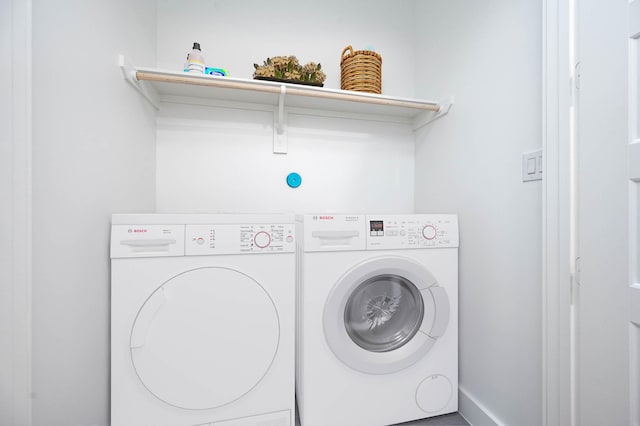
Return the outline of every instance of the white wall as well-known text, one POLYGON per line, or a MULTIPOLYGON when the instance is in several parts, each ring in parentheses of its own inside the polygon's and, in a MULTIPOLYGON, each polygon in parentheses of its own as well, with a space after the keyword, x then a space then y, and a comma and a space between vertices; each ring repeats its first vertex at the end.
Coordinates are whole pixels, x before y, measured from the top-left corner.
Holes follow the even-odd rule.
MULTIPOLYGON (((12 180, 13 176, 13 117, 12 113, 13 101, 13 96, 1 96, 0 101, 0 198, 0 254, 0 325, 0 346, 4 349, 0 355, 0 377, 4 378, 0 383, 0 423, 8 424, 13 422, 13 378, 12 374, 13 366, 13 332, 13 287, 12 258, 13 192, 12 180)), ((6 58, 13 55, 12 35, 13 29, 12 2, 1 2, 0 9, 0 56, 6 58)), ((0 68, 0 91, 7 94, 12 93, 13 77, 13 66, 0 68)), ((13 65, 13 58, 7 61, 7 65, 13 65)))
POLYGON ((603 3, 595 0, 580 0, 579 5, 579 59, 581 63, 578 152, 579 174, 579 253, 581 260, 579 298, 578 391, 579 415, 578 424, 586 426, 631 424, 629 417, 629 350, 628 335, 629 321, 628 280, 628 198, 627 55, 627 0, 620 0, 603 3))
MULTIPOLYGON (((541 148, 541 3, 528 1, 494 0, 483 2, 455 0, 446 2, 420 2, 416 16, 418 22, 417 71, 417 96, 442 97, 453 94, 456 100, 450 114, 419 133, 416 148, 416 211, 421 212, 453 212, 459 214, 460 232, 460 337, 460 386, 465 397, 461 401, 474 400, 494 422, 521 426, 541 424, 541 182, 522 183, 521 178, 521 153, 541 148)), ((471 419, 472 423, 481 425, 488 419, 471 419)))
POLYGON ((25 0, 0 1, 0 56, 2 63, 0 70, 0 158, 0 425, 30 425, 31 413, 31 351, 30 314, 30 240, 31 104, 31 69, 30 65, 31 49, 30 2, 25 0))
POLYGON ((327 76, 325 87, 340 88, 340 60, 343 49, 350 44, 357 50, 372 46, 383 58, 383 92, 399 96, 412 97, 414 93, 413 56, 413 26, 411 25, 415 0, 374 1, 364 0, 327 0, 317 3, 303 3, 290 0, 272 0, 267 2, 258 0, 200 0, 187 2, 179 0, 158 0, 158 67, 182 71, 185 59, 194 41, 200 42, 207 65, 224 68, 234 77, 252 78, 254 62, 260 64, 269 56, 296 55, 301 63, 320 62, 327 76))
POLYGON ((33 424, 37 426, 107 425, 109 416, 109 249, 110 213, 148 211, 154 208, 154 157, 155 122, 153 109, 123 80, 117 64, 117 53, 124 53, 140 64, 153 65, 155 61, 155 3, 151 1, 92 1, 70 0, 63 2, 33 0, 33 383, 34 393, 33 424))
POLYGON ((165 104, 159 119, 157 137, 157 206, 158 212, 368 212, 405 212, 413 210, 413 135, 408 126, 401 124, 296 115, 290 113, 288 121, 288 155, 272 154, 273 112, 228 110, 214 107, 201 107, 165 104), (289 172, 298 172, 302 178, 302 185, 294 190, 285 183, 289 172))
MULTIPOLYGON (((288 155, 272 154, 273 115, 271 111, 252 111, 202 106, 192 106, 164 103, 160 113, 157 136, 157 209, 161 212, 219 211, 230 212, 262 211, 329 212, 406 212, 414 209, 413 169, 414 135, 408 125, 330 117, 314 117, 293 111, 288 116, 288 155), (296 189, 288 188, 285 179, 290 171, 302 175, 302 185, 296 189)), ((383 57, 383 93, 399 96, 413 96, 413 1, 387 2, 354 1, 340 2, 333 0, 319 4, 313 11, 289 1, 262 2, 256 1, 237 2, 220 0, 185 2, 160 0, 158 12, 158 65, 163 68, 180 69, 193 41, 199 41, 208 64, 226 68, 235 77, 252 78, 253 62, 261 63, 268 56, 295 54, 304 63, 311 61, 320 62, 328 76, 325 87, 339 88, 340 55, 345 45, 352 44, 357 50, 372 44, 383 57)))
POLYGON ((108 424, 108 348, 109 300, 108 248, 109 214, 114 211, 150 211, 157 204, 158 211, 335 210, 403 212, 417 206, 417 211, 459 212, 461 225, 461 380, 464 388, 507 424, 540 424, 540 183, 520 183, 520 153, 540 146, 540 9, 534 2, 498 0, 480 3, 460 0, 438 3, 411 1, 380 2, 335 0, 305 7, 282 1, 271 2, 218 0, 186 2, 159 0, 156 21, 154 1, 49 2, 34 0, 34 328, 34 425, 108 424), (271 112, 224 111, 216 107, 163 105, 156 130, 153 109, 121 79, 115 56, 123 52, 136 64, 162 67, 179 70, 193 41, 200 41, 209 65, 225 67, 236 77, 251 77, 253 63, 274 55, 295 53, 303 62, 320 61, 329 76, 325 87, 338 88, 340 52, 349 43, 357 49, 372 44, 383 57, 383 92, 390 95, 435 98, 453 93, 458 101, 450 115, 422 131, 415 146, 410 130, 403 125, 290 114, 289 119, 289 155, 271 154, 271 112), (296 191, 286 188, 283 180, 289 171, 301 172, 304 184, 296 191))

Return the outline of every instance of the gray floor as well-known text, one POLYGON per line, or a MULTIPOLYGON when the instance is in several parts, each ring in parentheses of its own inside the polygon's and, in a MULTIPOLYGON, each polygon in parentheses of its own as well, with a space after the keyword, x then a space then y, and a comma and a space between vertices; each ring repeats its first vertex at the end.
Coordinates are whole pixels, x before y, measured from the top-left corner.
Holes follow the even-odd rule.
POLYGON ((402 426, 468 426, 469 424, 460 414, 456 413, 449 414, 410 422, 399 424, 402 426))
MULTIPOLYGON (((449 414, 410 422, 402 423, 395 426, 469 426, 469 424, 460 414, 456 413, 449 414)), ((300 426, 299 419, 296 413, 296 426, 300 426)))

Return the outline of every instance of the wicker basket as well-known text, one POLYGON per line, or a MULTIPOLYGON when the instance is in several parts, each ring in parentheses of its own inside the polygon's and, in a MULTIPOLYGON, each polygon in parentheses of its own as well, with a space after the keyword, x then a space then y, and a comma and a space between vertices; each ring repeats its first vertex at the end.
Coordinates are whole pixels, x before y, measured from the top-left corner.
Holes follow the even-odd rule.
POLYGON ((365 50, 354 51, 352 46, 347 46, 342 53, 340 65, 341 65, 341 89, 381 94, 381 80, 382 58, 379 54, 373 51, 365 50))

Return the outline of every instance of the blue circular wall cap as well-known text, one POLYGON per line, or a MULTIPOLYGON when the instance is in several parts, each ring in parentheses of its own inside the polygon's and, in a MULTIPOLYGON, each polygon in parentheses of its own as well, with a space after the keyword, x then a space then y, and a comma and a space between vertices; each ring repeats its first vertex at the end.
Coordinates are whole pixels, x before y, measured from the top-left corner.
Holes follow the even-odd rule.
POLYGON ((301 176, 297 173, 293 172, 288 175, 286 179, 288 186, 292 188, 296 188, 300 186, 301 184, 301 176))

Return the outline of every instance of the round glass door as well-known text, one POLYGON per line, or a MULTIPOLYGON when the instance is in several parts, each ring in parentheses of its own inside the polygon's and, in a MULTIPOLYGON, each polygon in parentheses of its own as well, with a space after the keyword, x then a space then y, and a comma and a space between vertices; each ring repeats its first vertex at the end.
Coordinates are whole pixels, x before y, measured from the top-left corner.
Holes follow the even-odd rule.
POLYGON ((346 303, 344 319, 346 329, 349 336, 357 345, 366 350, 376 352, 385 352, 399 348, 412 339, 419 329, 424 315, 424 304, 420 292, 415 285, 405 278, 397 275, 385 274, 370 278, 358 286, 353 292, 346 303))
POLYGON ((279 345, 279 318, 273 301, 261 285, 249 276, 231 269, 216 267, 208 267, 190 270, 171 278, 154 291, 142 305, 132 326, 130 342, 131 357, 135 371, 144 386, 157 398, 173 406, 186 409, 211 409, 230 403, 246 394, 260 382, 271 366, 279 345))
POLYGON ((434 276, 420 263, 410 258, 397 256, 382 256, 367 259, 345 272, 334 285, 326 299, 323 315, 323 329, 327 344, 336 357, 346 365, 355 370, 369 374, 389 374, 406 368, 423 358, 431 349, 437 340, 446 330, 449 318, 449 303, 446 291, 439 286, 434 276))

